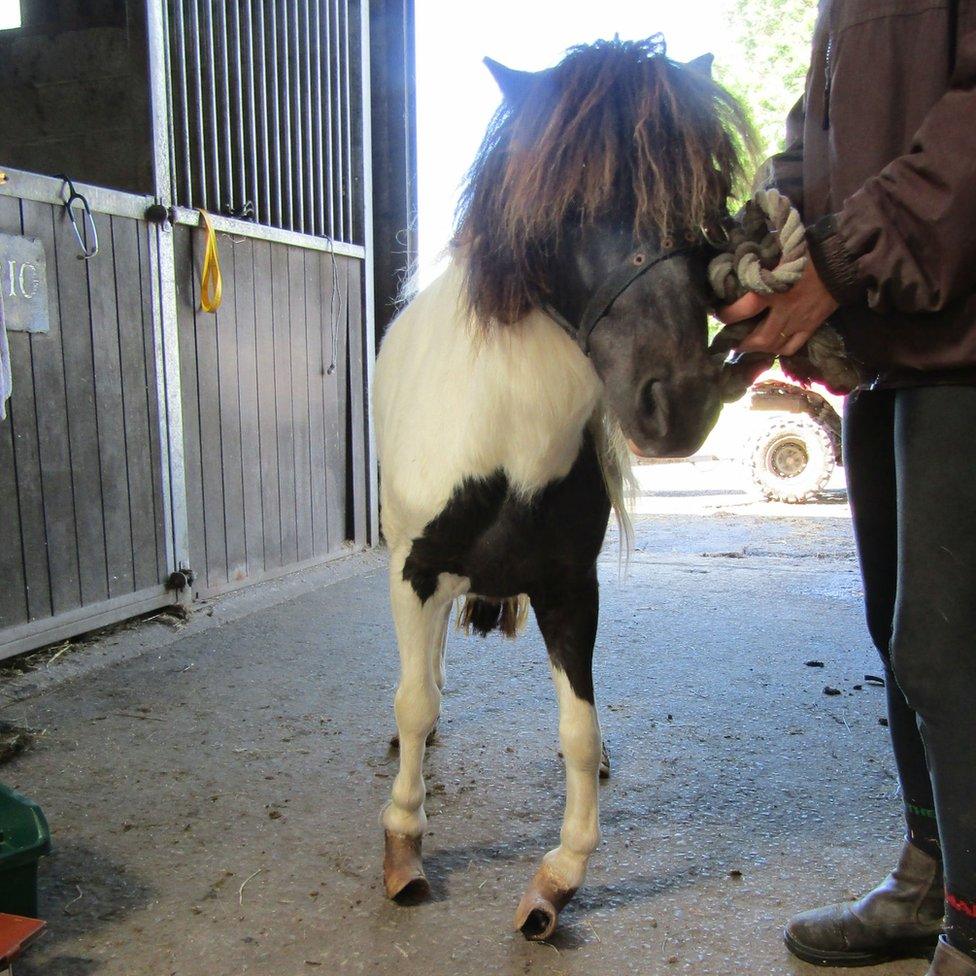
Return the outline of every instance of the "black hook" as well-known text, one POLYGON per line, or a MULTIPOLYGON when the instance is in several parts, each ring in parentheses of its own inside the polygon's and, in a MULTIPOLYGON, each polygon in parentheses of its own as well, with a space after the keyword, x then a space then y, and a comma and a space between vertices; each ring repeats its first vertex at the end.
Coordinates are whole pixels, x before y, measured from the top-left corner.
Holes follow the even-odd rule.
POLYGON ((61 174, 55 178, 62 180, 66 185, 68 190, 68 197, 63 205, 70 221, 81 251, 77 258, 88 261, 97 255, 99 248, 97 232, 90 206, 86 198, 81 194, 77 192, 71 179, 67 175, 61 174), (72 206, 75 201, 79 201, 82 205, 84 226, 83 230, 79 229, 72 206), (92 243, 90 248, 87 243, 90 231, 92 243))

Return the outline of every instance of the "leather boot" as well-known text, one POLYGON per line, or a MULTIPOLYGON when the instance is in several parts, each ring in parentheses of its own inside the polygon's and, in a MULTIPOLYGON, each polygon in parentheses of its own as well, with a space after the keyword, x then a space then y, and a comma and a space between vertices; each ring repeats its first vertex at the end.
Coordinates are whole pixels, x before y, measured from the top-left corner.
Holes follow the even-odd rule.
POLYGON ((926 976, 976 976, 976 960, 949 945, 943 937, 939 941, 931 966, 926 976))
MULTIPOLYGON (((928 955, 942 932, 944 912, 944 883, 941 863, 906 841, 897 867, 880 885, 856 901, 833 905, 804 912, 788 922, 784 935, 787 947, 794 955, 813 965, 842 967, 874 965, 900 958, 928 955)), ((955 976, 956 970, 946 969, 945 974, 955 976)), ((932 974, 942 972, 933 968, 932 974)))

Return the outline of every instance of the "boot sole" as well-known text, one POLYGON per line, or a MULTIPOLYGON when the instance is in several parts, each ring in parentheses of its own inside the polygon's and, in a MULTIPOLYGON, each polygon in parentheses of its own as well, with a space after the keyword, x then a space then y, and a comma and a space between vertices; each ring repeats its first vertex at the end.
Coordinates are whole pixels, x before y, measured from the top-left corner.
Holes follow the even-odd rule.
POLYGON ((795 956, 807 963, 822 967, 855 968, 873 966, 905 958, 930 958, 938 942, 939 932, 929 937, 890 943, 885 949, 874 952, 831 951, 814 949, 799 942, 791 936, 788 931, 784 931, 784 941, 788 950, 795 956))

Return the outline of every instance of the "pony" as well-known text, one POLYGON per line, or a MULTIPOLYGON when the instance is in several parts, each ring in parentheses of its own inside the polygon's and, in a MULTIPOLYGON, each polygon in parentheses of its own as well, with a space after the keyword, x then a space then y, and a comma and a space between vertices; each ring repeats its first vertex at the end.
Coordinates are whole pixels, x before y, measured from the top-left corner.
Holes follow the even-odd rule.
POLYGON ((596 563, 614 507, 624 540, 631 535, 624 500, 628 440, 644 456, 685 456, 699 449, 721 407, 721 363, 707 352, 707 230, 727 218, 727 199, 741 176, 749 125, 736 101, 711 79, 711 55, 683 65, 668 58, 660 35, 640 41, 602 41, 572 48, 555 67, 531 74, 485 59, 504 96, 463 186, 447 270, 402 309, 381 344, 374 372, 373 406, 381 482, 381 523, 390 553, 390 598, 401 665, 394 706, 399 742, 399 769, 382 820, 385 833, 384 883, 389 898, 412 902, 430 895, 422 861, 425 744, 439 717, 450 607, 462 597, 461 624, 470 631, 516 633, 531 607, 547 648, 557 699, 567 789, 560 845, 545 855, 517 908, 515 925, 528 939, 547 939, 583 878, 599 839, 598 782, 602 743, 591 674, 599 604, 596 563))

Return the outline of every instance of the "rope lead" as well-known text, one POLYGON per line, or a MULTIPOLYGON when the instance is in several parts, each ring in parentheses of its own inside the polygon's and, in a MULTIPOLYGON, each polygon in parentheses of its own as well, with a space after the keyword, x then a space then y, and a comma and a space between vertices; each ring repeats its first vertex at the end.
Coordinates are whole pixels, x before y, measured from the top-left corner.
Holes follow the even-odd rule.
MULTIPOLYGON (((758 191, 746 204, 728 231, 728 239, 719 246, 721 251, 708 265, 709 284, 723 306, 750 292, 766 295, 787 292, 801 278, 809 259, 803 222, 788 198, 774 188, 758 191)), ((797 354, 779 359, 783 371, 805 387, 820 382, 837 394, 848 393, 865 381, 858 366, 848 358, 841 335, 828 323, 819 328, 797 354)), ((726 326, 712 343, 712 351, 720 353, 734 349, 755 327, 757 319, 726 326)), ((762 354, 749 354, 758 362, 762 354)))
POLYGON ((804 272, 808 259, 804 227, 798 211, 792 206, 788 198, 775 189, 757 191, 752 200, 748 201, 740 214, 737 224, 730 228, 727 241, 722 246, 722 252, 711 261, 708 272, 711 287, 722 302, 728 304, 750 292, 766 295, 785 292, 797 282, 804 272))

